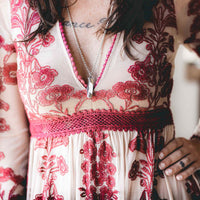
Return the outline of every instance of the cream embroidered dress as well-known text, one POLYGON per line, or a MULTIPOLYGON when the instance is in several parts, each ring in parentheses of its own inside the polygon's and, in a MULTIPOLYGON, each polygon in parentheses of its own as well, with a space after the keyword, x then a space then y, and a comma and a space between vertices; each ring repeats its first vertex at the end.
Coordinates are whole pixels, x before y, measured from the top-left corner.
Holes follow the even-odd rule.
POLYGON ((160 199, 177 200, 200 199, 200 192, 196 180, 192 176, 186 181, 176 181, 175 177, 167 177, 158 168, 158 153, 165 143, 172 139, 175 135, 172 115, 170 109, 170 95, 173 83, 174 60, 179 44, 184 42, 200 56, 200 0, 161 0, 153 9, 154 16, 153 23, 146 23, 143 32, 134 36, 134 47, 132 51, 139 60, 131 60, 121 51, 123 42, 123 33, 110 37, 104 47, 103 60, 92 98, 87 98, 86 85, 78 73, 65 37, 62 23, 57 22, 44 39, 38 36, 26 45, 19 41, 37 28, 40 21, 38 12, 30 8, 26 0, 0 0, 0 160, 0 199, 23 199, 23 190, 26 186, 26 200, 91 200, 95 199, 108 200, 139 200, 160 199), (29 122, 27 126, 26 114, 29 122))

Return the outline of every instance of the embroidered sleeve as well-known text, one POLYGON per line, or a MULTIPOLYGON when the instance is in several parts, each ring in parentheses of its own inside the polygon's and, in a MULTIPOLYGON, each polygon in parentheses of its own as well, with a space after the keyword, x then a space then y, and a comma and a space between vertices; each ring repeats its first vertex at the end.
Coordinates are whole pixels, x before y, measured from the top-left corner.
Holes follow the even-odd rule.
POLYGON ((185 44, 188 47, 196 52, 199 57, 200 55, 200 0, 174 0, 175 3, 176 13, 177 24, 178 36, 181 42, 185 44))
POLYGON ((10 30, 9 16, 8 1, 0 0, 0 67, 0 199, 23 199, 25 184, 28 153, 28 148, 29 140, 26 121, 25 115, 22 103, 18 92, 17 81, 17 72, 16 55, 15 48, 10 35, 11 31, 10 30))

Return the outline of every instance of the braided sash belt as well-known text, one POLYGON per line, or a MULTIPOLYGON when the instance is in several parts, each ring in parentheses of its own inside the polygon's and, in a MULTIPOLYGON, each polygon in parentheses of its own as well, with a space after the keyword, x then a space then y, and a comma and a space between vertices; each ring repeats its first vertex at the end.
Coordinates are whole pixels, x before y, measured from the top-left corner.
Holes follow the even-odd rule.
POLYGON ((83 111, 67 116, 54 119, 42 120, 34 120, 30 121, 30 129, 32 137, 60 137, 68 135, 77 134, 83 132, 107 130, 121 131, 136 130, 155 129, 162 128, 173 123, 172 115, 170 109, 166 108, 148 111, 121 112, 117 111, 103 110, 99 110, 83 111))

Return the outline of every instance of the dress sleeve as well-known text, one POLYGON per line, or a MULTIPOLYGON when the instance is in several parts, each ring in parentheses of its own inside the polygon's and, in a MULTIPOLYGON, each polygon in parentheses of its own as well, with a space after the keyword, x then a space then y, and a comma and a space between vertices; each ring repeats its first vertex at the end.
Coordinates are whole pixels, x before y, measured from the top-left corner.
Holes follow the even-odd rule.
POLYGON ((176 13, 177 25, 178 37, 179 41, 189 48, 195 51, 200 58, 200 0, 174 0, 176 13))
POLYGON ((25 195, 24 191, 25 187, 27 168, 28 153, 29 143, 29 136, 27 126, 26 117, 21 99, 18 91, 17 82, 17 76, 16 78, 17 71, 16 54, 14 45, 12 41, 11 34, 9 11, 8 0, 0 0, 0 199, 10 200, 11 199, 25 199, 24 195, 25 195))

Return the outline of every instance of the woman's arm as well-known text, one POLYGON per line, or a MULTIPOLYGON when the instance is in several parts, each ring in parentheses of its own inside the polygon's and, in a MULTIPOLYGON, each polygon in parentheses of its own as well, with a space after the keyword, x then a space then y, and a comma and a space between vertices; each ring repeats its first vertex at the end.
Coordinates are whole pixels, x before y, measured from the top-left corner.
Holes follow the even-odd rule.
MULTIPOLYGON (((200 169, 200 123, 199 123, 193 135, 190 140, 183 138, 177 138, 173 140, 164 147, 158 156, 161 160, 159 167, 165 171, 166 175, 176 175, 177 180, 183 180, 193 174, 196 170, 200 169)), ((185 46, 192 50, 196 52, 199 57, 200 55, 200 0, 174 0, 175 8, 176 12, 177 28, 177 37, 181 43, 185 44, 185 46)))
POLYGON ((23 105, 18 91, 16 73, 17 71, 16 54, 14 46, 12 42, 11 34, 10 21, 9 22, 10 17, 8 1, 0 0, 0 199, 25 199, 25 194, 24 193, 26 178, 27 168, 28 152, 29 138, 27 125, 26 118, 23 105))

